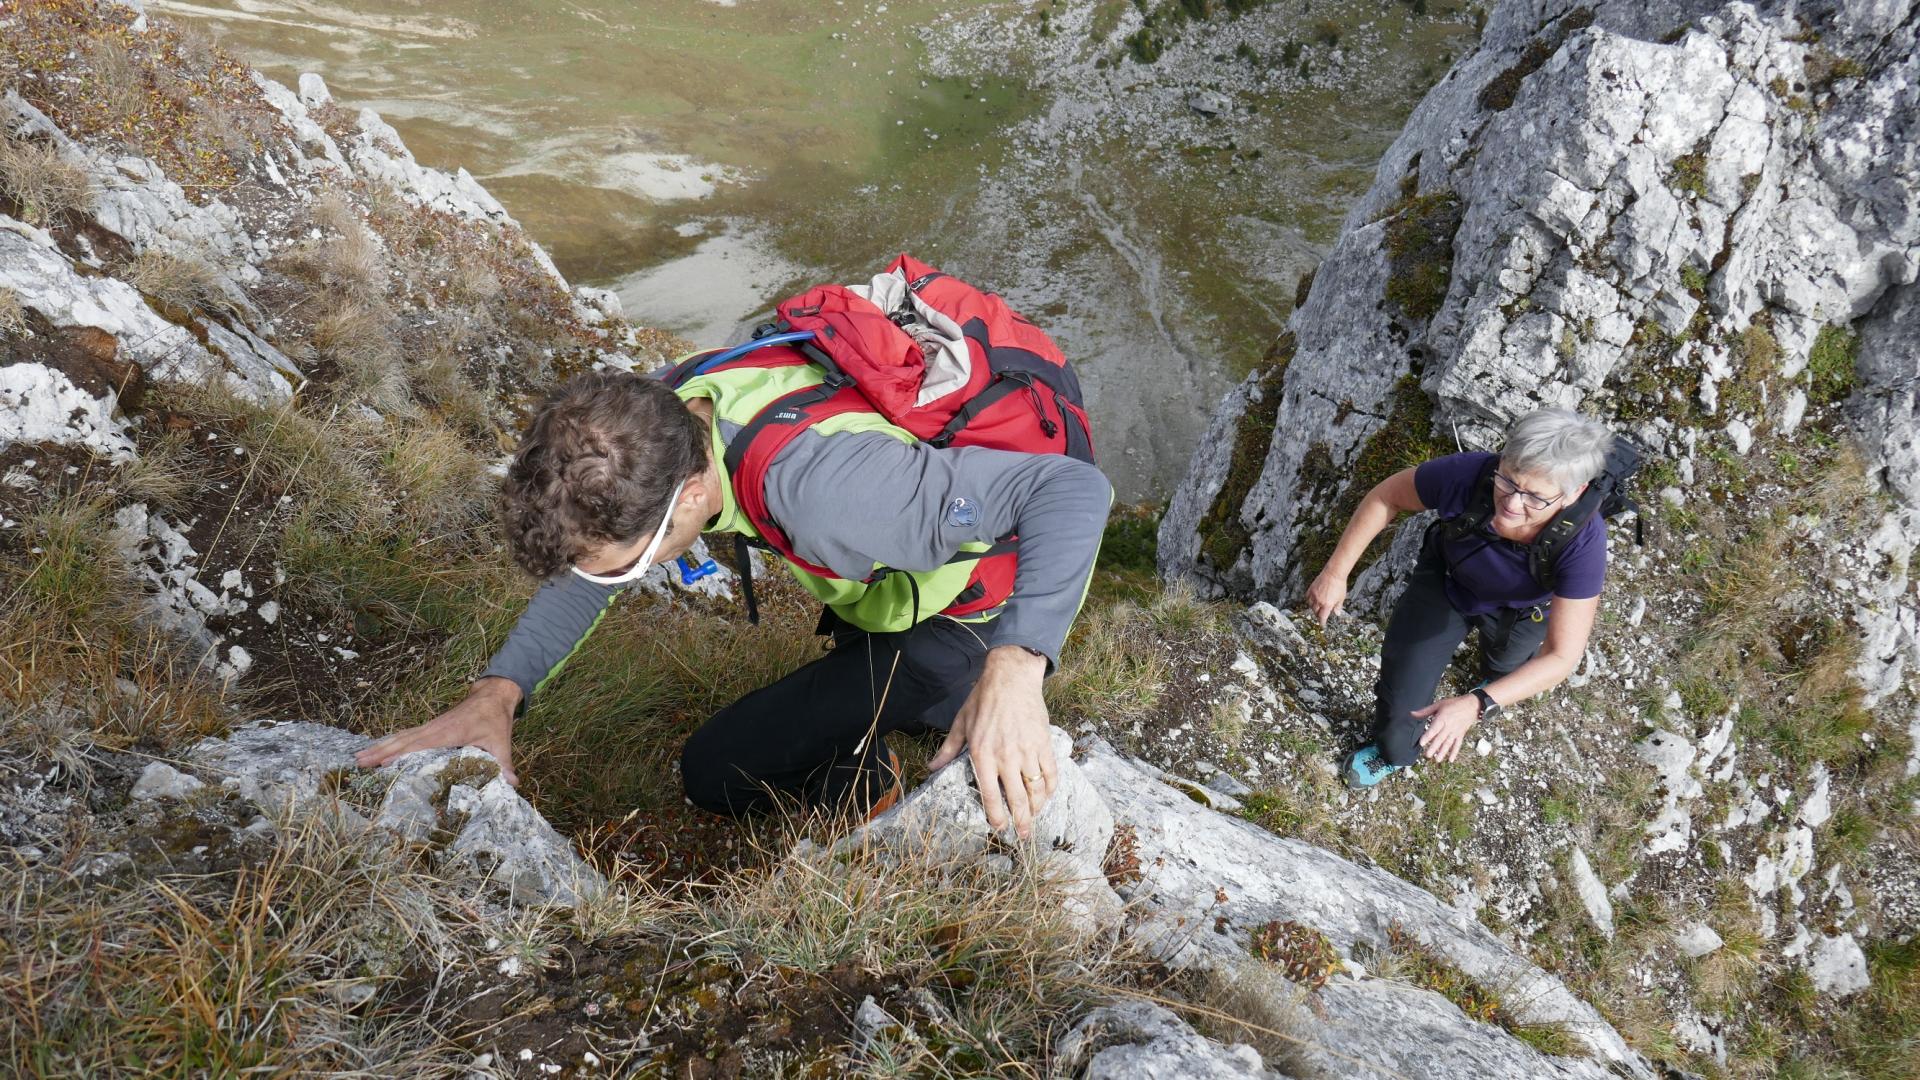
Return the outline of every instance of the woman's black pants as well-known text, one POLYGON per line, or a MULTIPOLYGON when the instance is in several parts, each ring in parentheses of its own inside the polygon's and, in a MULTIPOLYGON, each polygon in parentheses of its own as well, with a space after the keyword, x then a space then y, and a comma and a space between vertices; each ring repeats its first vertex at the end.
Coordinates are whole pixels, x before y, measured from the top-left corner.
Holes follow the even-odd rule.
POLYGON ((1400 766, 1414 763, 1422 753, 1418 743, 1426 723, 1410 714, 1433 703, 1438 684, 1457 648, 1472 630, 1479 630, 1482 656, 1481 678, 1495 679, 1510 672, 1535 655, 1545 640, 1547 608, 1505 609, 1483 615, 1464 615, 1454 608, 1445 591, 1446 565, 1436 543, 1426 547, 1393 611, 1385 637, 1376 692, 1374 739, 1386 761, 1400 766))
POLYGON ((741 815, 788 805, 865 809, 890 790, 896 778, 887 765, 885 735, 897 731, 913 734, 950 728, 983 666, 989 625, 969 624, 936 615, 901 633, 870 633, 851 627, 828 612, 822 615, 821 632, 832 636, 831 651, 779 680, 746 695, 714 715, 691 735, 682 753, 681 768, 686 795, 698 806, 720 814, 741 815))

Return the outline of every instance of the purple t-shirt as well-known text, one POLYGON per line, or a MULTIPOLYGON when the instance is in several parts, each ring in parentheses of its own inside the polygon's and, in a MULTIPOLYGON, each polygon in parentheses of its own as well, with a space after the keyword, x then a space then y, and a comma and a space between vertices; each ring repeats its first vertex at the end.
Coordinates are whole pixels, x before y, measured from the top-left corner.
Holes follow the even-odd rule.
MULTIPOLYGON (((1490 520, 1469 536, 1443 543, 1450 570, 1444 586, 1454 607, 1465 615, 1486 614, 1506 607, 1527 608, 1550 598, 1531 575, 1528 564, 1528 546, 1495 535, 1490 520)), ((1483 452, 1467 452, 1440 457, 1417 466, 1414 477, 1416 492, 1422 504, 1447 519, 1466 511, 1485 468, 1499 455, 1483 452)), ((1599 596, 1605 577, 1607 528, 1604 518, 1596 513, 1564 548, 1557 564, 1557 586, 1552 595, 1567 599, 1586 599, 1599 596)))

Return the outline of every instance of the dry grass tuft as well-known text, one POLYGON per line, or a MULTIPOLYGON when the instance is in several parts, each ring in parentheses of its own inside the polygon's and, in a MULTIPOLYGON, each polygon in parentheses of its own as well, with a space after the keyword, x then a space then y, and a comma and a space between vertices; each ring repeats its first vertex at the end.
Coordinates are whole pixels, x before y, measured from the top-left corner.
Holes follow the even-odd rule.
POLYGON ((1089 939, 1063 910, 1057 884, 1029 867, 998 873, 977 862, 946 863, 917 857, 898 858, 863 852, 831 857, 817 852, 785 858, 767 869, 745 871, 726 881, 699 913, 698 931, 711 952, 780 969, 820 975, 845 966, 934 991, 949 1014, 928 1040, 954 1046, 988 1075, 1044 1060, 1057 1037, 1080 1011, 1113 994, 1134 972, 1137 965, 1114 945, 1089 939))
POLYGON ((1723 1015, 1732 1016, 1750 1000, 1764 973, 1768 942, 1761 932, 1757 915, 1744 899, 1729 893, 1728 899, 1717 906, 1710 923, 1723 941, 1722 948, 1691 962, 1687 972, 1698 1002, 1723 1015))
POLYGON ((5 136, 0 138, 0 192, 17 205, 21 216, 27 223, 42 227, 53 227, 75 216, 90 211, 93 200, 91 181, 84 169, 67 161, 53 145, 5 136))
POLYGON ((452 530, 463 534, 478 533, 490 519, 490 505, 497 483, 486 473, 483 460, 451 428, 431 419, 405 424, 387 446, 381 462, 381 473, 395 495, 396 513, 405 532, 439 537, 452 530))
POLYGON ((350 396, 358 397, 385 414, 404 411, 408 403, 408 386, 401 364, 400 346, 393 333, 393 313, 383 304, 344 297, 314 320, 310 342, 320 358, 336 367, 340 384, 350 396))
POLYGON ((8 544, 0 544, 0 701, 20 717, 48 717, 62 710, 77 710, 93 740, 121 746, 144 740, 161 745, 210 733, 230 721, 216 689, 199 677, 197 651, 146 619, 144 593, 114 543, 110 495, 103 489, 90 487, 55 499, 7 535, 8 544))
POLYGON ((132 259, 122 270, 122 279, 163 306, 183 312, 227 313, 233 306, 223 289, 219 275, 203 260, 150 247, 132 259))
POLYGON ((1064 652, 1059 672, 1047 685, 1049 709, 1064 721, 1091 716, 1116 724, 1142 720, 1157 708, 1172 668, 1170 648, 1192 653, 1192 646, 1221 629, 1219 608, 1197 598, 1190 588, 1177 583, 1146 604, 1122 598, 1083 613, 1064 652))
POLYGON ((24 305, 15 291, 9 288, 0 287, 0 339, 22 335, 27 331, 26 312, 24 305))
POLYGON ((170 433, 143 449, 137 457, 119 467, 113 476, 112 485, 126 501, 144 503, 151 509, 176 509, 203 484, 203 480, 191 472, 183 433, 170 433))
POLYGON ((1311 998, 1305 990, 1292 984, 1266 965, 1248 962, 1230 971, 1214 971, 1198 976, 1198 985, 1187 988, 1187 996, 1199 1007, 1188 1012, 1187 1018, 1202 1032, 1219 1041, 1244 1043, 1256 1049, 1268 1067, 1289 1075, 1317 1075, 1317 1070, 1305 1037, 1314 1024, 1305 1011, 1311 998))
POLYGON ((438 411, 447 424, 464 436, 502 451, 510 449, 510 442, 496 417, 488 393, 472 384, 464 373, 459 355, 452 343, 436 342, 429 344, 412 366, 414 393, 424 402, 438 411))
POLYGON ((343 297, 366 303, 377 302, 387 291, 388 266, 385 253, 351 202, 337 191, 317 197, 308 209, 308 225, 322 234, 279 256, 275 263, 283 272, 312 287, 317 294, 343 297))
POLYGON ((130 132, 145 111, 149 93, 147 69, 135 59, 122 37, 106 35, 93 39, 87 58, 92 80, 91 96, 94 105, 108 129, 123 133, 130 132))
POLYGON ((452 1068, 472 1055, 451 1044, 461 1001, 451 988, 408 977, 409 969, 444 972, 461 964, 460 943, 472 924, 466 897, 377 833, 351 838, 328 826, 325 814, 279 820, 274 846, 234 868, 205 875, 96 879, 43 873, 16 876, 3 899, 12 916, 0 926, 0 998, 8 1005, 0 1062, 9 1076, 108 1075, 135 1061, 143 1072, 165 1075, 364 1073, 411 1075, 452 1068))

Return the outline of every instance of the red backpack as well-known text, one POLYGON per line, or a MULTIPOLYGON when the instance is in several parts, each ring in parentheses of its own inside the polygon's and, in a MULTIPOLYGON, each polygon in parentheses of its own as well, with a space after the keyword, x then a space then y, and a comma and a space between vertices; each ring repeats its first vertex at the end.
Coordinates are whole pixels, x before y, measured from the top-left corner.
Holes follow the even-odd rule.
MULTIPOLYGON (((1052 339, 1002 301, 903 253, 871 287, 820 285, 777 305, 775 322, 760 327, 745 345, 695 355, 661 375, 674 388, 694 376, 737 367, 816 365, 827 372, 824 383, 787 394, 764 408, 729 442, 725 463, 738 505, 767 548, 810 572, 829 579, 837 575, 798 556, 765 504, 765 470, 784 447, 812 424, 847 411, 874 411, 934 447, 975 446, 1033 453, 1060 453, 1091 463, 1095 457, 1078 379, 1052 339)), ((943 613, 960 617, 993 609, 1011 594, 1017 561, 1017 536, 1006 536, 985 553, 960 552, 953 561, 977 560, 967 587, 943 613)), ((738 546, 750 618, 757 619, 742 537, 738 546)), ((891 572, 882 567, 869 582, 891 572)))

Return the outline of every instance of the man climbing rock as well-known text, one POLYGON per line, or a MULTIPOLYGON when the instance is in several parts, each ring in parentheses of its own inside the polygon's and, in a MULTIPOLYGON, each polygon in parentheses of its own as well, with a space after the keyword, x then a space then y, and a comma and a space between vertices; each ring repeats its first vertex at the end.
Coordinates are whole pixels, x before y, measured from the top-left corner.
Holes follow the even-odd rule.
MULTIPOLYGON (((596 625, 618 592, 655 566, 687 552, 702 533, 732 535, 772 550, 824 607, 819 632, 833 638, 827 654, 720 710, 689 738, 680 760, 687 797, 707 810, 734 815, 768 810, 782 801, 874 812, 900 795, 900 768, 884 737, 893 732, 946 731, 934 768, 970 751, 988 821, 1026 833, 1057 782, 1040 683, 1059 653, 1089 580, 1111 498, 1111 485, 1093 464, 1073 379, 1038 368, 1029 352, 1009 347, 975 348, 919 294, 938 274, 905 258, 869 288, 853 289, 911 335, 927 367, 900 418, 919 425, 915 408, 935 380, 979 405, 965 417, 984 432, 994 404, 1039 412, 1039 430, 1063 447, 1056 453, 1015 452, 908 431, 869 402, 817 348, 790 362, 702 353, 654 379, 626 373, 582 375, 561 388, 536 414, 508 470, 501 501, 506 537, 517 564, 545 582, 466 699, 428 723, 380 739, 357 757, 370 767, 415 750, 465 743, 490 751, 512 783, 510 738, 514 716, 596 625), (965 394, 964 388, 1004 382, 1015 392, 965 394), (952 368, 990 363, 1018 377, 952 368)), ((797 324, 821 307, 813 290, 780 309, 797 324)))

